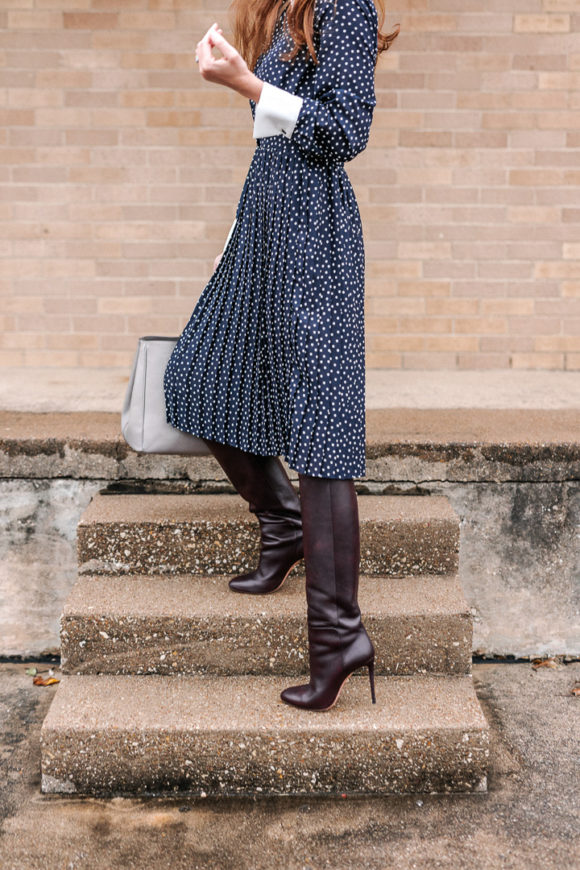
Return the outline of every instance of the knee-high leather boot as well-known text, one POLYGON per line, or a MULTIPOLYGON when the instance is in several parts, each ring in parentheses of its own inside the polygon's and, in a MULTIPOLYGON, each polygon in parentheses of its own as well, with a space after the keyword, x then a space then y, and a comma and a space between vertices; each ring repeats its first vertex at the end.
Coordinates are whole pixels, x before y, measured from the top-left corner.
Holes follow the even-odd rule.
POLYGON ((360 553, 360 537, 357 496, 352 479, 317 478, 300 474, 299 479, 303 526, 306 580, 310 676, 309 684, 293 686, 282 691, 281 699, 294 706, 314 710, 327 710, 336 703, 342 687, 350 675, 361 666, 368 666, 372 700, 375 704, 374 679, 374 647, 362 623, 360 609, 357 601, 360 553))
POLYGON ((280 588, 290 571, 303 557, 301 509, 300 500, 278 456, 262 456, 244 451, 236 447, 211 440, 203 439, 237 491, 249 503, 249 511, 255 513, 260 523, 261 540, 259 564, 255 571, 232 578, 228 584, 233 591, 254 594, 267 594, 280 588))

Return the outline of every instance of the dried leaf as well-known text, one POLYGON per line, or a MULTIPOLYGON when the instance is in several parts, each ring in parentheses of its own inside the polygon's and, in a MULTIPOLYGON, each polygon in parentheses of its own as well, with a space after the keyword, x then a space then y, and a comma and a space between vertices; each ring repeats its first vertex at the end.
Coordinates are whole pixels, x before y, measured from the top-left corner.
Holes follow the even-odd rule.
POLYGON ((554 668, 554 669, 558 668, 558 663, 552 658, 548 658, 546 659, 534 659, 532 663, 533 668, 536 669, 543 667, 554 668))
POLYGON ((580 685, 573 687, 571 691, 571 694, 575 696, 579 696, 580 698, 580 685))
POLYGON ((36 676, 38 672, 36 667, 30 667, 25 670, 25 674, 31 676, 36 676))
POLYGON ((48 686, 59 683, 61 681, 54 677, 45 678, 39 675, 33 678, 33 684, 39 686, 48 686))

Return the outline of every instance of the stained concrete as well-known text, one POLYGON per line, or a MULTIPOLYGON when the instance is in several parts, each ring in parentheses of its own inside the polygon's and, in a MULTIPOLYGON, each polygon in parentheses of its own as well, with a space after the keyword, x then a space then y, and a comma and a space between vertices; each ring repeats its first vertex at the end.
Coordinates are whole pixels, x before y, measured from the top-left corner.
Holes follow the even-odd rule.
POLYGON ((150 865, 163 870, 261 870, 327 868, 362 870, 458 868, 472 870, 577 870, 578 772, 580 722, 579 699, 569 695, 573 685, 580 682, 580 663, 534 671, 529 664, 475 664, 474 681, 492 731, 488 793, 333 799, 322 797, 237 798, 99 799, 42 796, 40 792, 39 729, 55 690, 32 687, 32 679, 24 675, 24 666, 0 665, 0 851, 4 870, 62 870, 110 870, 111 866, 139 870, 150 865))
MULTIPOLYGON (((297 675, 309 672, 304 579, 291 574, 275 595, 236 595, 228 587, 228 577, 81 576, 68 597, 61 620, 61 648, 63 672, 75 674, 264 674, 297 675)), ((464 599, 457 575, 432 575, 395 578, 363 575, 360 579, 359 600, 365 624, 376 649, 375 671, 380 674, 440 673, 451 674, 470 673, 472 654, 471 615, 464 599)))
MULTIPOLYGON (((363 480, 378 481, 429 479, 436 467, 440 473, 435 476, 464 481, 507 480, 551 481, 580 476, 580 409, 564 408, 556 412, 544 409, 404 408, 367 410, 367 473, 363 480)), ((223 478, 221 468, 211 456, 190 457, 138 454, 129 448, 121 435, 119 415, 105 412, 29 413, 17 411, 0 411, 0 476, 32 479, 70 476, 76 479, 147 480, 179 480, 196 482, 223 478)), ((291 478, 297 480, 296 472, 288 468, 291 478)))
MULTIPOLYGON (((437 495, 446 496, 460 519, 460 577, 469 604, 475 611, 474 651, 481 654, 527 656, 550 654, 580 656, 580 411, 576 400, 580 376, 570 373, 565 379, 538 378, 526 371, 524 380, 505 372, 506 386, 497 383, 498 407, 487 407, 492 396, 484 373, 477 373, 462 396, 471 407, 442 407, 446 388, 451 398, 461 392, 452 372, 437 372, 438 383, 420 373, 408 373, 400 382, 392 371, 388 379, 394 393, 382 393, 386 407, 367 412, 370 460, 366 479, 355 483, 359 493, 437 495), (430 390, 434 390, 434 407, 430 408, 430 390), (514 407, 500 407, 508 397, 514 407), (397 398, 410 406, 397 408, 397 398)), ((0 414, 0 499, 3 523, 0 539, 0 655, 39 655, 58 649, 58 618, 77 571, 73 529, 92 495, 106 486, 122 486, 131 490, 204 493, 230 490, 214 458, 143 456, 131 452, 120 438, 118 413, 23 414, 15 400, 16 412, 0 414)), ((66 405, 68 382, 57 372, 36 378, 36 396, 52 395, 66 405), (62 385, 51 395, 53 377, 62 385)))
MULTIPOLYGON (((253 569, 259 557, 259 522, 239 496, 219 495, 100 495, 95 496, 79 521, 77 554, 80 573, 109 574, 135 573, 144 574, 181 574, 243 573, 253 569)), ((408 496, 365 496, 358 499, 360 527, 360 571, 371 574, 393 574, 451 573, 457 570, 459 545, 458 518, 444 497, 426 498, 408 496)))
POLYGON ((371 704, 368 677, 354 675, 345 683, 331 715, 292 707, 278 697, 289 681, 275 676, 64 676, 41 730, 43 790, 48 793, 114 794, 180 791, 211 794, 248 795, 257 791, 266 794, 416 793, 486 790, 490 733, 472 686, 471 676, 376 677, 376 704, 371 704))

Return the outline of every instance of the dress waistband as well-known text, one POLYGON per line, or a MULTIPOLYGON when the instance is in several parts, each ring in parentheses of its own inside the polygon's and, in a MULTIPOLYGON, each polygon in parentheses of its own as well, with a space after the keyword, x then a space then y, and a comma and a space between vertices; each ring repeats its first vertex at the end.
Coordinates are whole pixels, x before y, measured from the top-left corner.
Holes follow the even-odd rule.
POLYGON ((256 147, 262 150, 277 150, 280 148, 287 148, 292 150, 296 156, 303 160, 308 165, 324 167, 344 167, 344 161, 339 158, 334 158, 330 156, 321 156, 302 152, 292 141, 292 139, 281 133, 275 135, 256 139, 256 147))

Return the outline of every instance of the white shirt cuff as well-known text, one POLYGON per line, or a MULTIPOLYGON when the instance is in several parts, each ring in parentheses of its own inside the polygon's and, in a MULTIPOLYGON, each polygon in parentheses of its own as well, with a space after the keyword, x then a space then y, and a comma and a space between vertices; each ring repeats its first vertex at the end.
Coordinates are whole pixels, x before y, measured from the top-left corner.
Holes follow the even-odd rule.
POLYGON ((255 107, 255 111, 253 135, 255 139, 267 137, 283 133, 286 137, 291 138, 303 102, 303 98, 275 86, 267 82, 263 82, 262 90, 258 101, 255 107))

